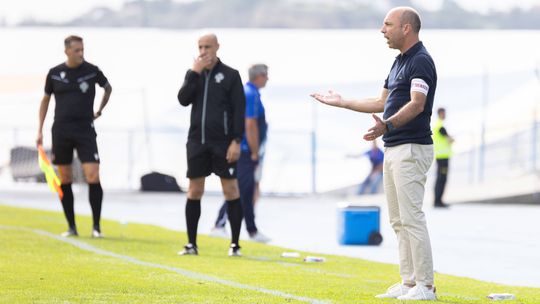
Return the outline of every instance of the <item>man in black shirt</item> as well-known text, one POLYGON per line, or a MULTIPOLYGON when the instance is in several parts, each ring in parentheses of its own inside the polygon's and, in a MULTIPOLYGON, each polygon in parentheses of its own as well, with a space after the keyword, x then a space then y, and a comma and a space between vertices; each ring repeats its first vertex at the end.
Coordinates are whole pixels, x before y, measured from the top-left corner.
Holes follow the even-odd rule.
POLYGON ((230 256, 240 256, 239 237, 242 219, 242 209, 236 173, 236 162, 240 156, 240 145, 244 129, 245 96, 241 79, 238 71, 222 63, 217 56, 219 45, 217 38, 214 34, 207 34, 200 37, 198 41, 199 56, 195 59, 192 68, 187 71, 183 84, 178 93, 178 99, 181 105, 185 106, 192 105, 190 126, 187 144, 187 160, 188 164, 187 177, 190 179, 185 212, 188 238, 188 243, 179 254, 184 255, 198 255, 198 250, 196 240, 198 223, 201 211, 201 199, 204 192, 205 178, 213 172, 220 177, 223 191, 228 206, 227 211, 231 227, 232 237, 229 253, 230 256))
POLYGON ((61 235, 66 237, 78 235, 74 213, 74 199, 71 186, 72 182, 72 170, 73 150, 77 149, 77 154, 81 162, 85 178, 89 186, 89 199, 93 215, 93 226, 92 237, 102 237, 100 226, 100 218, 103 195, 99 177, 99 157, 93 120, 101 116, 102 111, 109 99, 112 89, 107 79, 99 68, 85 61, 83 39, 77 36, 68 36, 64 42, 67 61, 54 67, 48 72, 45 85, 45 94, 41 101, 39 112, 39 124, 36 144, 42 146, 43 138, 43 126, 52 94, 54 94, 56 103, 54 121, 52 129, 52 137, 53 163, 57 165, 61 181, 61 188, 64 194, 61 202, 69 227, 68 231, 61 235), (94 113, 95 84, 100 85, 105 91, 98 111, 94 113))

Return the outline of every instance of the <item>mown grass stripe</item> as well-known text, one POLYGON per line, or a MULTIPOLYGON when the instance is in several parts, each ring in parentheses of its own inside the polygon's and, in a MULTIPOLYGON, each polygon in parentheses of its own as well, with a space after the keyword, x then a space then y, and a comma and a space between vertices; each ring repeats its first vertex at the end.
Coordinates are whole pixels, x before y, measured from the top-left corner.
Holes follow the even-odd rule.
POLYGON ((67 238, 39 229, 32 229, 23 227, 7 226, 0 226, 0 229, 20 230, 29 231, 44 236, 49 237, 74 246, 82 250, 105 256, 111 257, 122 260, 126 262, 141 266, 165 270, 173 272, 194 280, 201 280, 241 289, 254 291, 293 300, 317 304, 325 304, 331 302, 291 294, 277 290, 273 290, 227 280, 207 275, 175 267, 143 261, 130 256, 118 254, 114 252, 98 248, 84 242, 71 238, 67 238))

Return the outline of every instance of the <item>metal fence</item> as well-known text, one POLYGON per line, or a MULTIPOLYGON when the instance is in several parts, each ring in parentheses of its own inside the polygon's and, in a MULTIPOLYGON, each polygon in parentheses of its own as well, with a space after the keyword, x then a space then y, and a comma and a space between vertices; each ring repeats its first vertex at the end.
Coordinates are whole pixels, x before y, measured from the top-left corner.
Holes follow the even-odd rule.
MULTIPOLYGON (((284 130, 274 130, 269 137, 264 163, 262 188, 264 192, 276 194, 321 192, 359 183, 371 168, 367 159, 349 159, 344 156, 345 152, 339 147, 332 149, 334 139, 306 131, 284 130)), ((187 130, 117 130, 98 130, 98 141, 102 165, 101 174, 103 182, 108 188, 121 189, 138 189, 140 185, 140 176, 155 171, 174 176, 182 187, 187 186, 185 145, 187 130)), ((538 132, 539 122, 534 121, 524 128, 500 139, 482 143, 480 130, 474 130, 467 134, 453 134, 458 140, 470 143, 470 149, 455 154, 451 161, 451 183, 456 185, 478 183, 507 179, 537 171, 540 164, 540 140, 538 132)), ((15 146, 34 146, 35 130, 28 128, 0 128, 0 139, 2 146, 0 153, 0 165, 7 169, 9 163, 10 151, 15 146)), ((218 178, 210 177, 207 182, 207 189, 211 191, 221 191, 218 178)), ((496 129, 490 129, 489 133, 496 133, 508 128, 500 126, 496 129)), ((2 181, 6 182, 9 170, 3 170, 4 177, 2 181)), ((45 132, 45 143, 50 142, 49 135, 45 132)))

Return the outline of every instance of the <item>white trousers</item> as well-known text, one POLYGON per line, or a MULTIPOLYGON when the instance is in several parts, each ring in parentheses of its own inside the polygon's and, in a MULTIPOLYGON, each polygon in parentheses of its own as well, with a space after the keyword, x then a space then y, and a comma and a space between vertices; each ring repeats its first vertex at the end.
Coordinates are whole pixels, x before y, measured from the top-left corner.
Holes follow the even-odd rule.
POLYGON ((404 284, 434 285, 432 251, 424 213, 422 208, 428 169, 432 164, 434 157, 432 145, 404 144, 393 147, 386 147, 384 158, 384 188, 387 198, 390 223, 396 234, 399 248, 400 274, 404 284))

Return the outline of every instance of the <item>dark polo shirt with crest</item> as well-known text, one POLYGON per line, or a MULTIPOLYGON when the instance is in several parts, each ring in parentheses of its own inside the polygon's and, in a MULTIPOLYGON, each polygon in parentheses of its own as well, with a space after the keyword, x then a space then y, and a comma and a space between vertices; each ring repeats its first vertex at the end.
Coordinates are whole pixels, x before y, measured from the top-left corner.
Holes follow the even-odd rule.
POLYGON ((409 143, 429 145, 433 143, 431 135, 430 120, 432 113, 434 98, 437 82, 437 75, 435 65, 430 55, 420 41, 404 53, 397 56, 392 66, 390 73, 385 81, 384 88, 388 89, 388 97, 385 103, 383 118, 387 119, 396 113, 411 100, 411 81, 416 78, 422 79, 429 87, 426 102, 423 112, 418 115, 405 125, 384 134, 383 139, 385 147, 390 147, 409 143))
POLYGON ((84 62, 76 68, 69 68, 64 62, 49 70, 46 80, 45 87, 45 94, 50 95, 54 94, 56 102, 54 122, 93 122, 94 110, 95 86, 97 84, 103 87, 107 85, 108 81, 101 70, 96 66, 88 62, 84 62))

